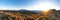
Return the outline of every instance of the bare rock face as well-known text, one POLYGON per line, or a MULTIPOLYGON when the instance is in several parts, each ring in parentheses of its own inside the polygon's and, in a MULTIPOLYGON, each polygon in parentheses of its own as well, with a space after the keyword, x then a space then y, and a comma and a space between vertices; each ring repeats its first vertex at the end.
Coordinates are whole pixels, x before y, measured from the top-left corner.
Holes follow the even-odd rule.
POLYGON ((7 15, 5 14, 0 14, 0 20, 9 20, 7 15))
POLYGON ((52 20, 59 20, 58 15, 56 11, 56 10, 53 9, 49 11, 52 11, 49 13, 52 13, 47 16, 52 20))
POLYGON ((24 12, 16 11, 6 11, 8 10, 0 12, 0 20, 60 20, 60 11, 56 11, 55 9, 52 9, 48 11, 46 16, 45 13, 43 11, 39 13, 28 12, 24 12))

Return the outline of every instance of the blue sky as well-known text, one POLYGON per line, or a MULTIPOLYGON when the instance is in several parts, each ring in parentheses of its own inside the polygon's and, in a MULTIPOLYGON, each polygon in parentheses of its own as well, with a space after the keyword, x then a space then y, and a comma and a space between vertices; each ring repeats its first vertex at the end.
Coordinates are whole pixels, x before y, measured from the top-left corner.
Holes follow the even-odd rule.
POLYGON ((1 5, 0 6, 14 6, 13 8, 15 8, 15 6, 18 8, 18 6, 23 6, 24 7, 29 4, 33 4, 31 3, 35 1, 29 0, 1 0, 0 3, 1 5))
POLYGON ((7 9, 8 10, 28 9, 28 10, 44 10, 46 8, 46 9, 51 9, 52 8, 52 9, 55 8, 55 9, 60 9, 60 0, 0 0, 0 9, 6 10, 7 9), (47 7, 47 8, 46 7, 47 7))

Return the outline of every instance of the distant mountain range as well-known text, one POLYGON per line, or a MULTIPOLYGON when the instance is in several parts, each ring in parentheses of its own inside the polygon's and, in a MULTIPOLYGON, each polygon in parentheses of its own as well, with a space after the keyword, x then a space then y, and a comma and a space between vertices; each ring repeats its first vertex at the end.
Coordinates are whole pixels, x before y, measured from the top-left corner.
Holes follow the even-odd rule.
MULTIPOLYGON (((9 12, 30 12, 37 13, 42 11, 40 10, 41 11, 35 10, 30 10, 22 9, 20 10, 0 10, 0 11, 9 12)), ((54 10, 56 9, 52 9, 50 10, 54 10)), ((59 11, 60 11, 60 10, 56 10, 59 11)))

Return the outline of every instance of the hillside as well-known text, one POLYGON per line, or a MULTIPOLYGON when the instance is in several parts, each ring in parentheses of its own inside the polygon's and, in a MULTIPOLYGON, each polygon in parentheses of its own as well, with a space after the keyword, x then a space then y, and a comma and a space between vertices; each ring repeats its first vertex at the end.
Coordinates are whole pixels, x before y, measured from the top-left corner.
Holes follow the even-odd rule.
POLYGON ((60 10, 50 9, 49 11, 45 12, 43 10, 41 11, 36 11, 24 10, 0 10, 0 20, 60 20, 60 10))

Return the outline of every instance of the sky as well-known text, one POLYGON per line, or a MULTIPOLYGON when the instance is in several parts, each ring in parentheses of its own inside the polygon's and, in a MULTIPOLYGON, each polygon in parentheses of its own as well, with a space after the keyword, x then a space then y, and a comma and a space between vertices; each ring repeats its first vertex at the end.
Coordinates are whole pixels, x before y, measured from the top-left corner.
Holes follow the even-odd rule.
POLYGON ((55 9, 59 10, 60 8, 60 0, 0 0, 0 9, 3 10, 18 10, 22 9, 33 10, 40 10, 51 9, 55 9))

